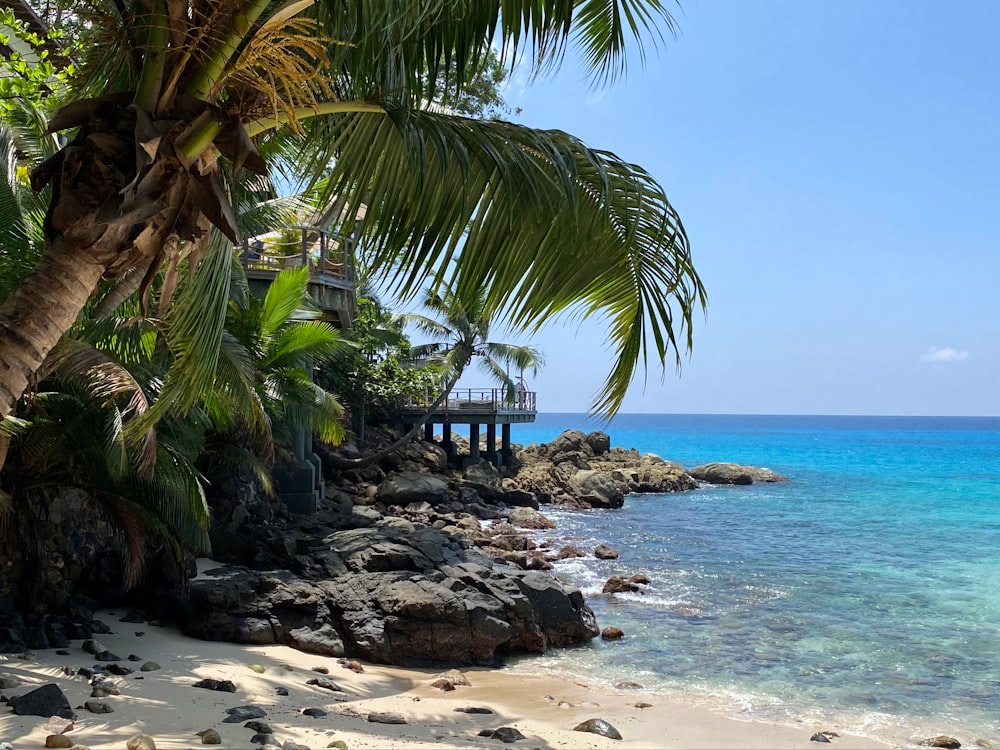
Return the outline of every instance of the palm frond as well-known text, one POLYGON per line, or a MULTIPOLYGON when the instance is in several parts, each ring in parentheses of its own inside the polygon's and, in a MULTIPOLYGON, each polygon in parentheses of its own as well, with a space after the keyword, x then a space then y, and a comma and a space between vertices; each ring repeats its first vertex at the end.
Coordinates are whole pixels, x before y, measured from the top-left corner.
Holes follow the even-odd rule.
POLYGON ((690 349, 693 310, 706 304, 705 291, 694 268, 683 224, 660 186, 645 171, 606 152, 595 150, 563 132, 533 130, 502 122, 480 122, 425 112, 396 112, 388 116, 357 114, 340 118, 335 136, 340 155, 334 171, 338 193, 367 204, 366 241, 370 263, 387 277, 395 294, 411 295, 429 280, 432 287, 449 286, 457 299, 469 299, 486 289, 485 305, 492 310, 506 310, 511 325, 534 330, 555 315, 567 312, 606 319, 611 348, 618 361, 595 400, 594 409, 609 414, 617 410, 641 358, 649 357, 664 367, 670 354, 679 367, 681 350, 690 349))

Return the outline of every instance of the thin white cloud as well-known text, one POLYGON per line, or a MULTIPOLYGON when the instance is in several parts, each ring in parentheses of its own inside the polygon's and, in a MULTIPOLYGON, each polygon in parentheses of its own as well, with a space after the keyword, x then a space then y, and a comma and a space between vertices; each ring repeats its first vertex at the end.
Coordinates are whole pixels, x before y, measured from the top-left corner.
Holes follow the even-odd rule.
POLYGON ((969 352, 957 350, 951 347, 931 347, 928 351, 921 355, 920 360, 923 362, 957 362, 965 360, 969 357, 969 352))

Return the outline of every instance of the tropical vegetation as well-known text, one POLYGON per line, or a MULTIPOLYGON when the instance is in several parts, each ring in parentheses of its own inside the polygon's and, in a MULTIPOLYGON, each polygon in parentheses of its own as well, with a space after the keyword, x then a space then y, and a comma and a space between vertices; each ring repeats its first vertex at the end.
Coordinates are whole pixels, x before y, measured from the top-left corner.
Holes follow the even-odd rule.
POLYGON ((251 475, 269 492, 273 467, 306 432, 334 442, 344 435, 343 403, 355 415, 354 428, 429 390, 438 404, 474 359, 510 393, 510 371, 532 370, 542 362, 536 350, 491 341, 490 324, 531 332, 555 315, 570 313, 606 319, 615 363, 592 406, 608 415, 617 410, 638 366, 676 361, 691 344, 692 317, 706 302, 681 221, 659 184, 643 170, 560 131, 539 131, 505 121, 495 85, 515 63, 544 74, 574 48, 600 84, 622 73, 626 47, 646 44, 674 23, 661 0, 378 0, 362 3, 333 0, 64 0, 46 5, 65 22, 66 36, 23 34, 45 65, 7 56, 0 108, 0 488, 0 526, 30 543, 35 523, 58 494, 79 490, 92 499, 121 544, 126 584, 136 582, 153 546, 175 557, 208 548, 207 486, 228 473, 251 475), (281 273, 263 298, 251 296, 232 248, 241 239, 300 220, 304 214, 330 234, 349 235, 362 214, 358 251, 374 285, 398 299, 423 294, 429 314, 408 319, 436 341, 412 348, 402 325, 371 293, 363 298, 353 331, 337 332, 319 320, 306 292, 306 269, 281 273), (302 191, 279 197, 275 183, 302 191))

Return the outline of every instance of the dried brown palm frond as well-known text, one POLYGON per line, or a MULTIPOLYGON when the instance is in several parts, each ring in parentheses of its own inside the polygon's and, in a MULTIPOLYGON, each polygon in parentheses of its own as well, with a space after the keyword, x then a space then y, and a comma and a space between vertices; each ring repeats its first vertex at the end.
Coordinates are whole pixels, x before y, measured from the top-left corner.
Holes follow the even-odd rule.
MULTIPOLYGON (((334 84, 325 71, 328 65, 327 47, 338 42, 322 34, 316 20, 306 18, 293 18, 278 24, 266 24, 250 39, 230 70, 227 83, 236 90, 238 114, 244 120, 277 117, 285 114, 293 128, 300 130, 295 114, 296 108, 316 106, 321 101, 337 101, 334 84)), ((235 103, 230 99, 228 110, 235 103)))

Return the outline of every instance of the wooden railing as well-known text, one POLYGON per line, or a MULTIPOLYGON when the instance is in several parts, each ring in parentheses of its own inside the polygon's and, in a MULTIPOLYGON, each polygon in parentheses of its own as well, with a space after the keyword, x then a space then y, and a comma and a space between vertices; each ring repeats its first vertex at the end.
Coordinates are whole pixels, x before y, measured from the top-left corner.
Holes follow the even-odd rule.
POLYGON ((287 236, 279 237, 276 233, 243 239, 240 256, 241 262, 245 270, 277 272, 287 268, 308 266, 312 277, 331 277, 338 280, 353 281, 355 277, 353 241, 310 226, 299 225, 285 228, 299 231, 300 239, 294 243, 288 242, 287 236))
MULTIPOLYGON (((437 411, 445 413, 452 411, 466 412, 471 411, 536 411, 536 392, 516 388, 511 395, 506 388, 496 387, 476 389, 472 388, 453 389, 437 411)), ((436 398, 435 394, 427 391, 423 400, 416 399, 407 405, 411 408, 428 408, 436 398)))

